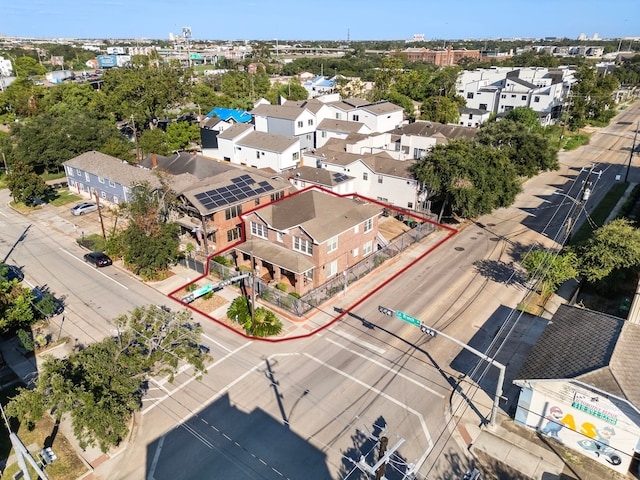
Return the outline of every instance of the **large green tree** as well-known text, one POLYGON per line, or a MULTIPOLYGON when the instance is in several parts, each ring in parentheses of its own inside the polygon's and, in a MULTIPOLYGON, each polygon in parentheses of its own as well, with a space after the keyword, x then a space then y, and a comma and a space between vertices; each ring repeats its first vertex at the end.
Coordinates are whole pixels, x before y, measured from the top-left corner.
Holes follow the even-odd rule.
POLYGON ((421 119, 446 124, 450 123, 457 124, 459 120, 460 116, 458 108, 459 107, 459 103, 449 98, 442 96, 433 96, 426 99, 421 106, 421 119))
POLYGON ((132 199, 121 207, 125 212, 128 218, 128 224, 125 230, 118 232, 114 232, 108 243, 109 252, 122 256, 124 262, 135 274, 147 279, 156 279, 165 274, 170 265, 174 264, 180 256, 179 245, 179 225, 172 222, 167 222, 167 196, 171 195, 170 187, 160 175, 161 188, 155 188, 146 182, 135 187, 132 192, 132 199))
POLYGON ((27 78, 34 76, 41 76, 45 75, 47 71, 45 67, 39 63, 36 59, 28 56, 17 57, 14 63, 14 69, 17 76, 27 78))
POLYGON ((580 273, 587 281, 594 283, 605 279, 617 271, 640 266, 640 231, 629 220, 621 218, 614 220, 608 224, 598 228, 584 245, 578 248, 578 256, 580 260, 580 273))
POLYGON ((425 185, 434 201, 441 202, 443 208, 448 205, 453 214, 467 218, 489 213, 494 209, 511 205, 520 189, 516 170, 504 152, 471 140, 459 139, 444 145, 437 145, 430 150, 425 157, 417 161, 413 168, 416 179, 425 185))
POLYGON ((558 169, 559 165, 557 158, 557 149, 549 136, 540 131, 538 127, 529 123, 528 116, 524 113, 515 119, 507 118, 497 121, 491 121, 484 124, 476 136, 478 142, 497 149, 505 153, 515 167, 518 175, 531 178, 542 171, 558 169))
POLYGON ((35 173, 30 165, 20 162, 16 162, 12 164, 10 172, 7 176, 7 186, 11 194, 15 201, 23 203, 28 206, 32 206, 45 197, 49 188, 41 177, 35 173))
POLYGON ((140 62, 134 64, 129 68, 112 69, 106 72, 103 77, 104 85, 102 90, 103 94, 102 102, 106 110, 113 113, 117 120, 128 120, 133 116, 139 129, 144 129, 155 118, 160 118, 164 116, 166 110, 184 103, 191 95, 192 83, 192 71, 181 67, 178 63, 165 64, 155 67, 140 62))
POLYGON ((184 361, 192 365, 197 376, 205 373, 205 362, 209 358, 200 347, 201 327, 193 323, 189 311, 168 312, 152 305, 136 309, 115 319, 116 335, 93 344, 63 359, 48 358, 41 367, 34 389, 21 389, 6 407, 7 414, 31 425, 49 411, 58 419, 69 416, 76 436, 82 447, 97 444, 104 451, 120 442, 127 434, 129 421, 133 413, 140 407, 146 380, 152 375, 169 375, 171 381, 178 368, 179 362, 184 361))
POLYGON ((198 124, 193 124, 186 122, 173 122, 167 127, 165 139, 170 151, 182 150, 189 146, 193 142, 199 141, 200 137, 200 129, 198 124))
POLYGON ((522 261, 522 265, 526 270, 528 279, 536 281, 538 290, 544 297, 556 291, 563 282, 578 277, 578 258, 575 252, 571 252, 559 253, 554 251, 542 249, 534 249, 526 254, 522 261))
POLYGON ((11 125, 7 162, 11 165, 15 162, 20 162, 31 165, 37 173, 59 171, 63 162, 91 150, 101 151, 109 139, 121 140, 122 136, 111 121, 98 119, 88 111, 65 110, 55 114, 45 113, 11 125))

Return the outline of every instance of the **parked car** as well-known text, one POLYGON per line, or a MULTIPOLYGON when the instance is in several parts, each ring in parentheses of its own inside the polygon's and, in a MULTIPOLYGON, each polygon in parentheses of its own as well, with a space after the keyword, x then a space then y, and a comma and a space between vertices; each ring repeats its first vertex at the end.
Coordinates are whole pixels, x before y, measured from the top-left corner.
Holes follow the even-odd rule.
POLYGON ((94 202, 82 202, 71 208, 71 213, 76 216, 79 216, 88 213, 93 212, 98 210, 98 205, 94 202))
POLYGON ((84 260, 89 263, 93 264, 96 267, 103 267, 107 266, 112 265, 112 260, 107 255, 102 252, 91 252, 84 255, 84 260))

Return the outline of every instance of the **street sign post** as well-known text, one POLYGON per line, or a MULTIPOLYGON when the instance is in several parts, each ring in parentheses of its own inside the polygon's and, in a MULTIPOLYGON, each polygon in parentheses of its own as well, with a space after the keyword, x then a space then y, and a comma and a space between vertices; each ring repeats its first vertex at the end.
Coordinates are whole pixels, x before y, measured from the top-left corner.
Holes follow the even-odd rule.
POLYGON ((421 326, 421 321, 418 319, 398 310, 396 310, 396 317, 406 322, 417 326, 421 326))

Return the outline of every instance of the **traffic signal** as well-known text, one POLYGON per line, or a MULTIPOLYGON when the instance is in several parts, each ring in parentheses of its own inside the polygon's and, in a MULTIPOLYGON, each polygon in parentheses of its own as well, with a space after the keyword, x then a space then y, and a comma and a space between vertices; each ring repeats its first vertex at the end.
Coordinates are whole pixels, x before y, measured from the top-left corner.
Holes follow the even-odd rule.
POLYGON ((378 311, 388 316, 395 316, 395 310, 382 306, 378 306, 378 311))
POLYGON ((431 336, 434 337, 436 336, 436 331, 433 329, 423 324, 421 324, 420 327, 420 329, 423 333, 431 336))

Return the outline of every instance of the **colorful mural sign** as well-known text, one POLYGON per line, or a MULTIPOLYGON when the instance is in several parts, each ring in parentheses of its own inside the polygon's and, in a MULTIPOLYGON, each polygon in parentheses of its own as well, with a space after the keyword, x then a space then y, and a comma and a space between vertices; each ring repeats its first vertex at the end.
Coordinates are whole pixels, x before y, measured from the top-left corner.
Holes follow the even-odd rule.
POLYGON ((526 425, 553 440, 579 452, 623 474, 627 474, 640 434, 640 417, 631 419, 624 413, 609 399, 605 395, 595 394, 584 389, 567 389, 567 384, 559 381, 557 385, 545 384, 545 394, 533 388, 528 407, 519 404, 519 408, 526 407, 526 414, 519 418, 526 418, 526 425), (572 392, 571 396, 565 395, 572 392))

